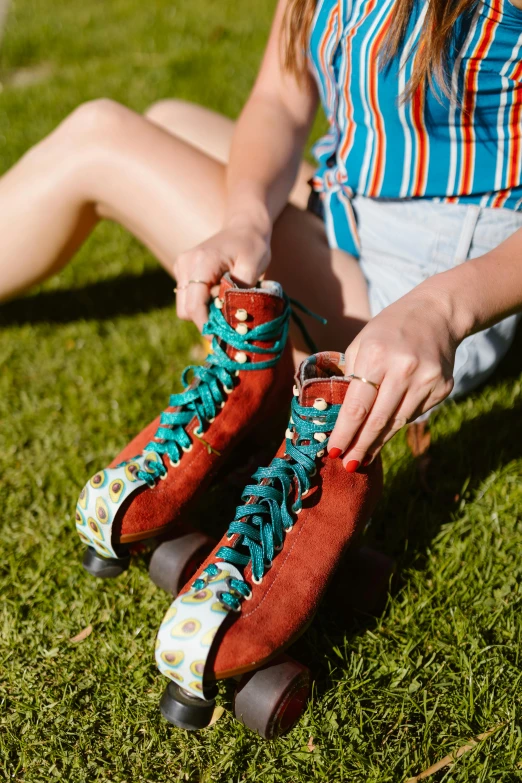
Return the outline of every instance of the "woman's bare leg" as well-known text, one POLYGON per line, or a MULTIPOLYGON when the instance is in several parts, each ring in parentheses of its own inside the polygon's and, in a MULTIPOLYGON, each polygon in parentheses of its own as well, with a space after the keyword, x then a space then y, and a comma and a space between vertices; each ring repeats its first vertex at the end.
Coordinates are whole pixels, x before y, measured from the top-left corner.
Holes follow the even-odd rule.
MULTIPOLYGON (((166 99, 153 104, 145 113, 146 117, 174 135, 225 165, 228 163, 235 122, 230 119, 205 107, 189 102, 173 99, 166 99)), ((296 206, 306 210, 310 189, 307 181, 313 176, 314 168, 309 162, 303 161, 289 200, 296 206)))
MULTIPOLYGON (((183 140, 181 127, 165 130, 166 118, 161 121, 151 108, 151 121, 113 102, 102 100, 81 106, 0 180, 0 235, 3 245, 0 263, 0 299, 7 298, 60 269, 102 216, 116 220, 146 244, 170 273, 175 257, 221 228, 224 197, 224 165, 219 158, 220 150, 213 146, 214 155, 204 153, 205 140, 193 132, 196 146, 183 140)), ((311 328, 322 347, 345 349, 358 325, 369 317, 366 287, 357 263, 347 255, 328 249, 321 220, 294 206, 287 207, 274 228, 272 276, 281 281, 288 293, 329 316, 329 328, 311 328)), ((305 192, 301 179, 295 202, 302 203, 305 192)), ((221 155, 228 147, 222 142, 221 155)))

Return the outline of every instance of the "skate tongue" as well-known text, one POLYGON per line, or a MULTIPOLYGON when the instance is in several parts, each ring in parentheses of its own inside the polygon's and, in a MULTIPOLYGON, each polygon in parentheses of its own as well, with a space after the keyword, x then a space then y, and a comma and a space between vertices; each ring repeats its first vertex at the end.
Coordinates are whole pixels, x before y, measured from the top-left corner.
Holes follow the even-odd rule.
POLYGON ((313 355, 304 360, 301 364, 296 377, 296 387, 299 392, 299 401, 301 405, 309 407, 321 399, 330 405, 341 405, 350 382, 345 376, 346 369, 345 364, 345 355, 338 352, 322 352, 313 355))
POLYGON ((220 283, 219 297, 224 300, 226 292, 232 289, 237 290, 251 291, 254 290, 262 290, 270 294, 281 297, 283 293, 282 287, 277 281, 264 280, 259 282, 257 286, 251 287, 240 284, 227 272, 223 276, 220 283))

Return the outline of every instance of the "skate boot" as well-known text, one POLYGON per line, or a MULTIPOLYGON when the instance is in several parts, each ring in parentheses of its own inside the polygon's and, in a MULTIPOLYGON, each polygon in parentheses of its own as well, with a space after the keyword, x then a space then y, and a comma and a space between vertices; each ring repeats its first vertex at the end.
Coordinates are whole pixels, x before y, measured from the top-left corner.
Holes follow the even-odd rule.
POLYGON ((268 468, 259 468, 252 478, 257 482, 246 487, 234 519, 227 532, 199 570, 197 578, 185 586, 168 611, 159 631, 155 654, 160 671, 171 680, 162 697, 161 712, 168 721, 180 727, 193 730, 208 725, 213 712, 216 681, 244 676, 235 695, 235 714, 243 723, 269 739, 291 728, 303 710, 309 687, 309 669, 281 654, 304 632, 312 619, 332 577, 348 548, 352 549, 371 514, 382 489, 382 467, 379 459, 359 473, 347 474, 340 459, 328 459, 327 451, 328 440, 350 382, 344 376, 344 355, 326 352, 311 356, 302 363, 296 377, 291 416, 285 439, 268 468))
POLYGON ((132 548, 145 546, 153 550, 150 565, 151 576, 158 585, 175 594, 200 564, 215 542, 191 530, 186 523, 187 514, 196 496, 201 494, 240 440, 259 424, 269 426, 271 420, 287 411, 292 395, 293 366, 288 333, 291 310, 289 301, 278 283, 266 281, 251 289, 241 289, 226 275, 222 280, 219 295, 210 306, 209 319, 203 330, 203 335, 212 335, 212 349, 203 366, 188 366, 181 377, 185 391, 171 396, 168 408, 139 434, 115 459, 108 468, 95 474, 81 492, 76 511, 76 526, 81 539, 88 547, 83 563, 87 571, 96 577, 114 577, 128 568, 132 548))

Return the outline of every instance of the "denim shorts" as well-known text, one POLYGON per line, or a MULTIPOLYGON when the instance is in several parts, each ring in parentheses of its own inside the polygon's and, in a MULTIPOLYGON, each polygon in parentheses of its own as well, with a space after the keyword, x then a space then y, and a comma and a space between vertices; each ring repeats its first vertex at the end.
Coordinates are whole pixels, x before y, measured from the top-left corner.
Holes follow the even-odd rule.
MULTIPOLYGON (((477 205, 439 203, 427 200, 398 200, 378 199, 356 196, 353 201, 361 245, 360 265, 367 282, 372 317, 410 291, 430 276, 451 269, 457 265, 492 250, 522 226, 522 213, 507 209, 483 208, 477 205)), ((513 340, 519 315, 514 315, 465 339, 457 349, 454 370, 454 388, 451 397, 467 393, 480 384, 490 375, 509 348, 513 340)))

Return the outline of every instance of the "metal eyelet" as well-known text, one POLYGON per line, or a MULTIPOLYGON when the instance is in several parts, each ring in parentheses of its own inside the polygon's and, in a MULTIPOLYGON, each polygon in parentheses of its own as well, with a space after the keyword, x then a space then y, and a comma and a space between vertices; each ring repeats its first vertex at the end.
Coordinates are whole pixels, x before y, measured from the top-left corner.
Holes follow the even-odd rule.
POLYGON ((250 590, 248 597, 243 595, 243 594, 238 591, 234 589, 230 583, 233 577, 228 576, 224 583, 228 586, 228 591, 235 594, 239 596, 240 599, 249 600, 253 599, 252 598, 252 591, 250 590))
POLYGON ((296 513, 294 514, 299 515, 302 511, 304 509, 300 508, 297 508, 299 509, 292 509, 293 513, 296 513))
POLYGON ((230 387, 223 386, 224 391, 228 394, 230 394, 234 391, 234 387, 228 388, 230 387))
POLYGON ((200 427, 193 429, 193 436, 194 434, 197 438, 198 437, 202 436, 203 432, 201 427, 200 427))
POLYGON ((172 468, 175 468, 179 466, 181 460, 176 461, 178 462, 173 462, 169 457, 169 463, 172 468))
POLYGON ((223 602, 221 598, 225 591, 219 591, 215 594, 217 599, 228 611, 232 611, 236 613, 240 613, 241 609, 241 605, 240 604, 238 608, 234 608, 227 603, 223 602))
POLYGON ((239 369, 238 371, 237 369, 234 374, 237 377, 239 377, 240 373, 239 369))
POLYGON ((262 584, 263 580, 263 577, 261 577, 258 581, 252 574, 252 580, 253 584, 259 585, 262 584))
POLYGON ((168 475, 167 471, 165 474, 159 476, 160 480, 166 480, 168 476, 168 475))
POLYGON ((222 572, 222 569, 218 567, 216 563, 211 564, 213 565, 217 568, 218 572, 215 576, 211 576, 207 574, 207 576, 206 577, 208 582, 217 579, 222 572))
POLYGON ((284 543, 281 544, 277 546, 274 546, 274 551, 278 552, 282 551, 284 547, 284 543))
POLYGON ((207 422, 210 424, 214 422, 215 421, 215 417, 213 417, 208 419, 207 418, 207 422))
POLYGON ((185 453, 189 453, 193 448, 193 443, 191 443, 188 447, 184 447, 184 446, 181 447, 183 452, 185 453))
POLYGON ((225 407, 226 401, 222 401, 220 404, 220 408, 223 409, 225 407))
POLYGON ((314 471, 309 474, 311 476, 309 477, 314 477, 317 473, 317 468, 315 468, 312 470, 314 471))

